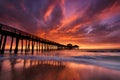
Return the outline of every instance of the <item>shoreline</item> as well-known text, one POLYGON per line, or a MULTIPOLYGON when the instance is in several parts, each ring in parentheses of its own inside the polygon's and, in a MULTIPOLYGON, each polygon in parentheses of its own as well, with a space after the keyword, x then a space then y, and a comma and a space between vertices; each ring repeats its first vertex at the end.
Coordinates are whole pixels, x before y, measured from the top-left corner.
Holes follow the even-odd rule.
POLYGON ((28 55, 21 55, 23 56, 19 55, 21 56, 17 55, 19 56, 15 55, 17 56, 14 55, 13 56, 7 57, 0 57, 0 60, 12 60, 16 59, 27 60, 31 60, 46 61, 50 61, 65 62, 71 62, 81 64, 88 64, 92 65, 99 66, 107 68, 116 70, 120 70, 120 67, 119 62, 111 61, 109 61, 103 60, 101 63, 101 59, 99 59, 91 57, 79 57, 75 58, 77 57, 72 57, 58 56, 42 56, 28 55), (114 62, 114 64, 112 63, 114 62))

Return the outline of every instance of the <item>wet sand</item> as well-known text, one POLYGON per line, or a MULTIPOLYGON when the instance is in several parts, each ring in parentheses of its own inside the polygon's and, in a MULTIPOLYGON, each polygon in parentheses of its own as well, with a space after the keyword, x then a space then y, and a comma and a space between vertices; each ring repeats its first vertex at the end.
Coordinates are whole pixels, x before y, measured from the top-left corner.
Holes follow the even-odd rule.
POLYGON ((109 69, 93 65, 89 65, 80 63, 78 64, 79 63, 66 62, 50 61, 33 60, 13 59, 9 59, 5 60, 0 60, 0 80, 120 80, 120 71, 118 70, 109 69))

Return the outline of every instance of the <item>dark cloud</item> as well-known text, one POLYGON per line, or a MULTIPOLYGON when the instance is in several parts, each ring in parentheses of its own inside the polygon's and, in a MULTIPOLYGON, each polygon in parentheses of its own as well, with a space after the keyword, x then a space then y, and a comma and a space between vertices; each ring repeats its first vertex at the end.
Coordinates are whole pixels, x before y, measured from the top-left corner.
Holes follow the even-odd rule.
POLYGON ((117 1, 115 0, 92 0, 87 11, 86 10, 86 15, 90 17, 96 16, 96 15, 100 13, 105 9, 110 7, 117 1))
POLYGON ((17 26, 13 24, 17 24, 15 23, 20 24, 18 25, 22 27, 20 28, 25 28, 26 29, 30 32, 33 32, 31 31, 36 29, 32 26, 36 26, 36 23, 33 17, 32 15, 31 17, 31 14, 26 13, 22 8, 20 5, 19 1, 11 0, 7 0, 2 3, 0 4, 2 4, 1 7, 0 13, 1 19, 2 22, 4 19, 6 24, 10 24, 15 26, 17 26))
MULTIPOLYGON (((49 0, 44 0, 46 1, 40 0, 35 1, 31 0, 20 0, 22 1, 16 0, 18 1, 14 0, 1 0, 0 11, 0 15, 1 19, 4 19, 6 20, 6 16, 9 22, 6 22, 6 24, 9 23, 10 25, 11 21, 13 25, 13 21, 15 23, 19 23, 20 26, 24 28, 28 31, 30 32, 34 32, 36 31, 38 26, 36 25, 37 23, 36 19, 41 20, 45 21, 44 20, 44 15, 47 10, 49 6, 53 5, 53 3, 54 3, 58 0, 51 0, 53 1, 49 0)), ((2 20, 0 21, 4 22, 2 20)))

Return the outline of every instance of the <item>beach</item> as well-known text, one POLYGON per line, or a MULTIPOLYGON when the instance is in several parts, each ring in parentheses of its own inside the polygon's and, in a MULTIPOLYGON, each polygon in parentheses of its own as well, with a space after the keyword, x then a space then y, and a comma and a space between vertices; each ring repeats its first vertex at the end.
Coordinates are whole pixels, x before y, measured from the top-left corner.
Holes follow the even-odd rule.
POLYGON ((65 50, 61 51, 54 51, 42 53, 40 53, 36 55, 23 55, 25 54, 19 55, 21 54, 9 56, 8 55, 2 56, 0 58, 0 80, 120 80, 120 67, 119 60, 114 58, 118 57, 116 58, 120 57, 120 53, 106 52, 108 53, 102 52, 103 53, 89 52, 82 52, 78 50, 65 50), (111 57, 112 55, 112 59, 111 57), (106 56, 108 57, 105 57, 106 56))

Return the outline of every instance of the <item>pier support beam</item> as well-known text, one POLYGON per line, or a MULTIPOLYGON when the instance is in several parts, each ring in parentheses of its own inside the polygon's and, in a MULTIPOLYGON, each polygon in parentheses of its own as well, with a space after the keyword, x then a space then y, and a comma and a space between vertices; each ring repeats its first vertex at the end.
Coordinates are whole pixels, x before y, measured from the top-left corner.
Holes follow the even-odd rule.
POLYGON ((26 54, 28 45, 27 46, 28 43, 26 38, 26 40, 25 50, 25 54, 26 54))
POLYGON ((28 40, 28 51, 30 51, 30 40, 28 40))
POLYGON ((16 37, 16 44, 14 52, 15 55, 16 53, 17 55, 18 51, 19 39, 20 38, 16 37))
POLYGON ((43 51, 43 43, 41 43, 41 51, 43 51))
POLYGON ((40 51, 40 41, 39 43, 39 53, 40 51))
POLYGON ((12 37, 10 48, 10 54, 12 51, 13 42, 14 38, 12 37))
POLYGON ((47 44, 45 42, 45 51, 47 51, 47 44))
POLYGON ((21 54, 23 51, 23 39, 21 39, 21 54))
POLYGON ((47 51, 48 47, 46 42, 45 47, 46 47, 45 51, 47 51))
POLYGON ((4 39, 4 41, 2 47, 1 54, 4 54, 6 42, 7 36, 5 34, 4 39))
POLYGON ((45 43, 43 43, 43 51, 45 51, 45 43))
POLYGON ((36 42, 36 52, 38 52, 38 42, 36 42))
POLYGON ((51 50, 50 49, 50 44, 47 44, 47 51, 51 50))
POLYGON ((0 44, 0 51, 1 51, 3 39, 3 35, 1 35, 0 44))
POLYGON ((34 44, 35 44, 33 40, 32 42, 32 55, 34 52, 34 44))

